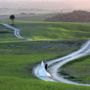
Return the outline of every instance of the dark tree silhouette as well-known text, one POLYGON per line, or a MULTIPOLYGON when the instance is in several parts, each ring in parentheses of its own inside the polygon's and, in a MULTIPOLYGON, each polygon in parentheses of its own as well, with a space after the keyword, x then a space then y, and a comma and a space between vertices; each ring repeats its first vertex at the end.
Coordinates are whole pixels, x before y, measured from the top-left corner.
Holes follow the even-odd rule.
POLYGON ((14 23, 15 15, 10 15, 9 19, 12 21, 12 25, 14 25, 14 23))

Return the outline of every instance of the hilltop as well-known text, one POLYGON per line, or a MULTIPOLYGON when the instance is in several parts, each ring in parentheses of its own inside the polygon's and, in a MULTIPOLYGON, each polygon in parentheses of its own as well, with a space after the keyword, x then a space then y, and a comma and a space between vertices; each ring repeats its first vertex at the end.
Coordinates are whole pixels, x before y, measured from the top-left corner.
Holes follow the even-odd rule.
POLYGON ((48 21, 57 21, 70 22, 90 22, 90 12, 86 11, 76 10, 75 11, 67 13, 60 13, 50 18, 45 19, 48 21))

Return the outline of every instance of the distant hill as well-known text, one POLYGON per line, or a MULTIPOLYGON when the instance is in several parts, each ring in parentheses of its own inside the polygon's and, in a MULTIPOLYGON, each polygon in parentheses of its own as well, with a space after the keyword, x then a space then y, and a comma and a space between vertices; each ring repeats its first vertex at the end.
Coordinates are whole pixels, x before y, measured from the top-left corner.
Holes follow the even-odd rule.
POLYGON ((48 21, 57 21, 70 22, 90 22, 90 12, 86 11, 82 11, 78 10, 79 11, 74 11, 69 13, 57 14, 57 15, 50 18, 45 19, 48 21))

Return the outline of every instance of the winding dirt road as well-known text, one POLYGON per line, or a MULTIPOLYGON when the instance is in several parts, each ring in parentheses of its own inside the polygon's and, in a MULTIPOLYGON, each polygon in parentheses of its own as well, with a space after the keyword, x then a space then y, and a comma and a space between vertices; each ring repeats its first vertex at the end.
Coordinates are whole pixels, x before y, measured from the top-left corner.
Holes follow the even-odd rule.
POLYGON ((48 73, 52 76, 49 77, 48 75, 44 76, 41 76, 39 72, 41 69, 42 71, 41 64, 37 65, 33 70, 34 75, 40 79, 48 81, 63 82, 64 83, 78 85, 86 86, 90 86, 90 84, 83 84, 68 80, 69 79, 62 78, 64 77, 59 74, 58 73, 58 68, 60 70, 62 66, 69 62, 70 62, 77 59, 85 56, 90 55, 90 40, 89 40, 83 45, 82 45, 80 49, 68 55, 61 58, 55 59, 47 62, 47 63, 49 66, 47 74, 48 73))
MULTIPOLYGON (((82 84, 72 81, 68 80, 64 78, 59 74, 58 73, 58 68, 60 70, 62 66, 69 62, 70 62, 77 59, 85 56, 90 55, 90 40, 89 40, 84 44, 82 45, 80 49, 68 55, 61 58, 55 59, 47 62, 47 63, 49 67, 47 72, 45 69, 43 61, 40 65, 39 63, 35 68, 34 66, 33 73, 34 75, 40 79, 48 81, 63 82, 63 83, 72 84, 86 86, 90 86, 90 84, 82 84)), ((14 30, 14 34, 17 38, 22 39, 26 39, 24 38, 20 35, 20 30, 19 29, 8 24, 1 24, 7 28, 12 29, 10 30, 14 30)))
POLYGON ((20 35, 20 29, 19 29, 8 24, 2 24, 3 26, 10 29, 14 31, 14 35, 19 39, 26 39, 24 38, 20 35))

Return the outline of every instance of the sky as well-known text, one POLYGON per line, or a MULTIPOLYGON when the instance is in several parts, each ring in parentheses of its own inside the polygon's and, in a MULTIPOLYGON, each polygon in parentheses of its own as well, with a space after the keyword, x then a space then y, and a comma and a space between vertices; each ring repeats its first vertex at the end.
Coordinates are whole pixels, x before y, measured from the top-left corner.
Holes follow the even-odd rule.
POLYGON ((89 10, 90 12, 90 0, 0 0, 0 8, 35 8, 44 9, 59 10, 63 10, 61 11, 67 10, 65 11, 72 10, 80 10, 78 9, 85 10, 89 10))

